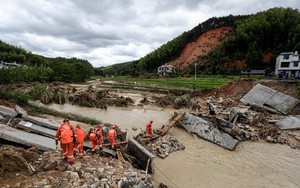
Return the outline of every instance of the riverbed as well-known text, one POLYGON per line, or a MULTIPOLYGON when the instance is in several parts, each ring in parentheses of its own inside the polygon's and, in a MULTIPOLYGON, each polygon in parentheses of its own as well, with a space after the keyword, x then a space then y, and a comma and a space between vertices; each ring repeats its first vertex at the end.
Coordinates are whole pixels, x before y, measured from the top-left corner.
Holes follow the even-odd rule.
MULTIPOLYGON (((261 142, 243 142, 238 145, 235 151, 229 151, 211 143, 190 135, 182 129, 178 128, 174 128, 168 133, 174 136, 186 146, 185 150, 172 153, 165 159, 156 158, 154 162, 155 166, 155 172, 153 175, 153 179, 156 185, 161 182, 171 187, 189 188, 194 187, 258 187, 300 187, 300 151, 296 150, 284 145, 261 142)), ((167 124, 174 111, 173 109, 153 108, 141 108, 137 107, 125 108, 109 107, 106 111, 102 109, 74 106, 69 104, 61 105, 53 104, 47 106, 53 109, 63 112, 80 114, 84 116, 115 124, 121 128, 128 130, 129 136, 135 135, 145 128, 145 124, 152 120, 154 121, 153 128, 159 128, 163 125, 167 124), (139 129, 136 131, 132 130, 133 126, 139 129)))

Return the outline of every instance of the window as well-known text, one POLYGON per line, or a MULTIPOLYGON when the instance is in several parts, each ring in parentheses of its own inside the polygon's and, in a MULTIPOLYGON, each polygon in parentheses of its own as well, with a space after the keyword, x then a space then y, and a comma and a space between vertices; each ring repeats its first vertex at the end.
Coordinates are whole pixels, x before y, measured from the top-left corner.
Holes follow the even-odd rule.
POLYGON ((289 55, 283 55, 283 59, 285 60, 289 59, 289 55))
POLYGON ((299 61, 297 62, 293 62, 293 67, 298 67, 299 63, 299 61))
POLYGON ((281 67, 289 67, 289 64, 291 63, 287 62, 281 62, 281 67))

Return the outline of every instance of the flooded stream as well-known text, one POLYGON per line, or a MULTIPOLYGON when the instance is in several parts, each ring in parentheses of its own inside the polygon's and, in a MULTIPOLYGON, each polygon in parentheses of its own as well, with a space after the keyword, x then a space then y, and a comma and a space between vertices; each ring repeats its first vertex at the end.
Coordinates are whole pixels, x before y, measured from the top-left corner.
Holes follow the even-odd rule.
MULTIPOLYGON (((218 146, 190 135, 182 129, 178 128, 173 128, 169 133, 175 137, 186 146, 185 150, 172 153, 165 159, 155 158, 155 172, 153 176, 156 187, 160 181, 171 187, 189 188, 196 187, 256 187, 287 187, 292 188, 300 187, 300 151, 292 149, 290 147, 278 144, 271 144, 264 142, 246 142, 240 143, 235 151, 228 151, 218 146)), ((117 124, 121 129, 127 129, 130 135, 138 134, 141 130, 133 131, 131 127, 136 127, 140 129, 144 129, 146 123, 150 120, 154 120, 154 128, 159 128, 164 124, 168 124, 168 121, 173 113, 173 109, 163 109, 157 108, 151 109, 135 108, 121 108, 109 107, 106 111, 101 109, 73 106, 68 104, 62 105, 51 104, 47 106, 53 109, 64 112, 74 113, 111 123, 117 124)))

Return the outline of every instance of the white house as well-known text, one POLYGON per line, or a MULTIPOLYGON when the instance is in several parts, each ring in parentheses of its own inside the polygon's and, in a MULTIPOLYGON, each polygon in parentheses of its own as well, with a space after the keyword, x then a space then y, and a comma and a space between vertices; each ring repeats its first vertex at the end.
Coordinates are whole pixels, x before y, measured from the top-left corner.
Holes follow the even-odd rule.
POLYGON ((283 72, 288 73, 289 76, 294 75, 292 76, 299 77, 300 77, 300 61, 298 51, 294 51, 296 52, 286 52, 280 53, 276 60, 275 73, 277 76, 279 72, 283 72))
POLYGON ((161 76, 166 76, 176 72, 176 67, 172 65, 168 65, 166 64, 164 65, 163 65, 159 67, 158 68, 158 75, 161 76))
POLYGON ((2 68, 15 67, 19 66, 21 65, 15 62, 11 63, 1 61, 0 64, 0 70, 2 68))

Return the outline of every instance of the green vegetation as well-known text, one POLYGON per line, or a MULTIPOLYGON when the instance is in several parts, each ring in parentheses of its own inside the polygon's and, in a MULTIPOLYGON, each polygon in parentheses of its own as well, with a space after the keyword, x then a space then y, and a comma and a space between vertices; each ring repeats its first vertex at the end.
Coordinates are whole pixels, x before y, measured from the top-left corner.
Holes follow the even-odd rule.
POLYGON ((0 83, 33 82, 31 81, 47 82, 52 81, 75 82, 80 82, 90 78, 94 73, 93 67, 88 61, 75 58, 71 58, 69 59, 60 57, 54 58, 48 58, 28 52, 22 48, 11 45, 5 43, 0 40, 0 61, 9 62, 16 62, 21 64, 22 66, 14 68, 0 69, 0 83))
POLYGON ((206 60, 206 63, 201 64, 200 68, 204 71, 211 74, 222 74, 229 71, 240 69, 236 66, 235 61, 244 61, 245 63, 244 69, 265 69, 269 67, 274 68, 275 66, 275 60, 277 55, 282 52, 299 51, 300 49, 300 14, 298 10, 289 8, 274 8, 267 11, 261 12, 251 16, 242 22, 237 22, 235 31, 228 39, 228 40, 218 47, 213 50, 207 57, 202 57, 202 60, 206 60), (268 60, 263 57, 267 54, 271 55, 268 60))
POLYGON ((163 88, 170 89, 175 89, 190 90, 194 88, 197 89, 205 89, 214 88, 218 86, 222 85, 237 79, 240 77, 238 76, 225 76, 219 75, 215 76, 203 75, 199 75, 201 76, 197 76, 196 81, 194 77, 189 77, 167 78, 154 78, 148 79, 144 78, 133 78, 117 77, 113 79, 115 80, 123 83, 132 84, 139 84, 148 86, 153 87, 163 88))

